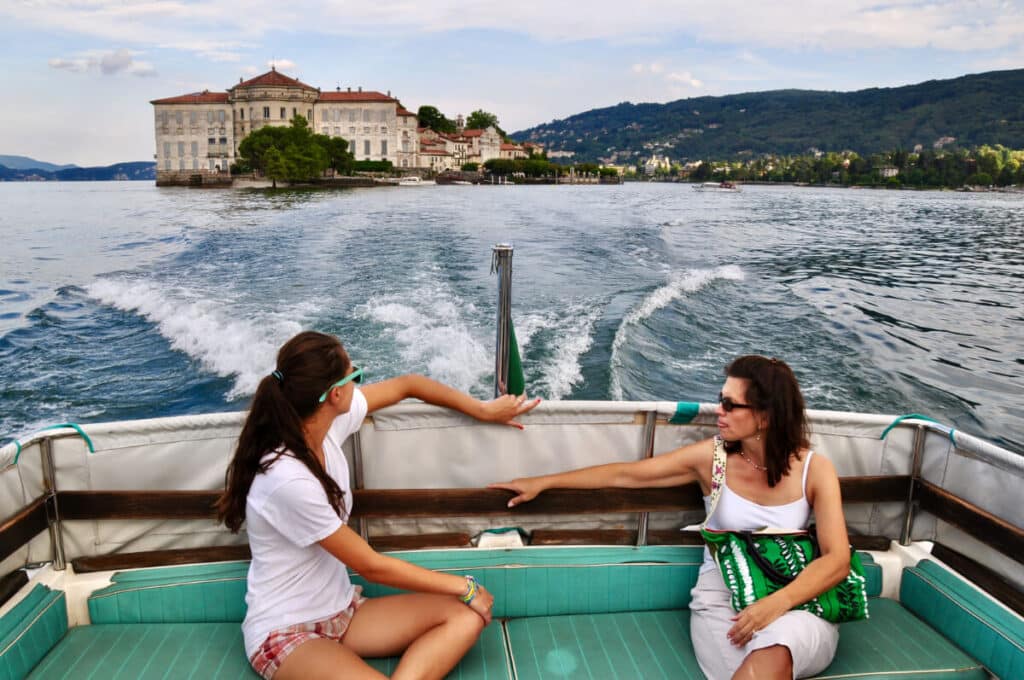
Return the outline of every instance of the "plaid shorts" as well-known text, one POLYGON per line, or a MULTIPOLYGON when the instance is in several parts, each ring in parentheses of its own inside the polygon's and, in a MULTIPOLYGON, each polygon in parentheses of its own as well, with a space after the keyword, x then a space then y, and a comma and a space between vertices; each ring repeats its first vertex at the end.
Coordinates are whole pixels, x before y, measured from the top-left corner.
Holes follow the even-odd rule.
POLYGON ((347 608, 328 618, 316 621, 292 625, 272 631, 250 659, 253 669, 266 680, 270 680, 286 657, 302 644, 310 640, 321 638, 333 640, 340 642, 344 636, 356 611, 368 599, 361 595, 362 586, 354 586, 355 591, 351 603, 347 608))

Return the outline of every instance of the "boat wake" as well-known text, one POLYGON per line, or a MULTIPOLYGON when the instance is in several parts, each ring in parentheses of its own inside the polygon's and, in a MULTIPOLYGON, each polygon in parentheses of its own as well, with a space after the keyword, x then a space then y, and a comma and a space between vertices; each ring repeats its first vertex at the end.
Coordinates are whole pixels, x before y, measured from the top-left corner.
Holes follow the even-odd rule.
POLYGON ((589 303, 579 303, 561 311, 527 314, 521 318, 513 314, 517 337, 523 359, 529 394, 555 400, 567 398, 574 387, 583 382, 581 358, 593 345, 593 330, 602 313, 601 305, 589 303), (540 376, 534 375, 538 366, 543 371, 540 376))
POLYGON ((667 284, 651 292, 639 305, 624 316, 616 332, 612 345, 610 390, 613 400, 624 400, 624 395, 621 378, 623 368, 622 349, 629 341, 632 330, 661 309, 682 298, 698 291, 718 280, 740 281, 744 279, 743 271, 737 265, 727 265, 711 269, 688 270, 674 275, 667 284))
POLYGON ((253 394, 261 379, 274 367, 276 351, 283 342, 304 328, 296 316, 307 317, 314 310, 290 305, 288 316, 249 309, 242 310, 233 299, 214 300, 204 297, 196 291, 181 287, 166 289, 150 283, 126 278, 112 278, 95 281, 86 288, 87 294, 105 305, 138 315, 155 324, 160 334, 169 341, 172 349, 183 352, 201 364, 204 369, 225 377, 234 377, 235 383, 226 397, 230 400, 253 394))

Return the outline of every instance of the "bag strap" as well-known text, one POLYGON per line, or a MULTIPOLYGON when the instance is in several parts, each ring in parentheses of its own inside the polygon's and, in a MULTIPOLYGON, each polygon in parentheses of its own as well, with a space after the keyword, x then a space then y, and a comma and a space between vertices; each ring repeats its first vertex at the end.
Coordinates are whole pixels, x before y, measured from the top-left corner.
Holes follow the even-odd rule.
POLYGON ((702 529, 706 528, 708 522, 716 509, 719 500, 725 483, 726 459, 726 454, 721 436, 717 435, 714 438, 714 445, 712 465, 711 486, 710 502, 708 511, 704 521, 701 525, 702 529))

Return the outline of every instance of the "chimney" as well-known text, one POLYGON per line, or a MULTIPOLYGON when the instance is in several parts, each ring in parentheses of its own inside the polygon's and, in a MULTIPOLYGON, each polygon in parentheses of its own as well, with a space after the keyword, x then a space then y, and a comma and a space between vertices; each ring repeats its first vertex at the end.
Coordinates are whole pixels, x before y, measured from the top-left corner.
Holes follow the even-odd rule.
POLYGON ((339 92, 340 92, 340 86, 341 85, 337 86, 336 91, 339 92))
POLYGON ((362 86, 358 86, 358 92, 362 93, 362 86))
POLYGON ((391 96, 391 92, 390 89, 388 90, 387 91, 387 95, 390 99, 391 96))
POLYGON ((347 89, 347 90, 350 94, 352 90, 350 86, 347 89))

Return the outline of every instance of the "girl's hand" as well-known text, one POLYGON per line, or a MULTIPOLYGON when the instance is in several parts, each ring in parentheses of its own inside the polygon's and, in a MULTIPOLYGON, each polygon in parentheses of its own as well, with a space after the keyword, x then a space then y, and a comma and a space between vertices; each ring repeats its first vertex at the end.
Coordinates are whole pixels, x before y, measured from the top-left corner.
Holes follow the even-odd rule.
POLYGON ((541 402, 540 398, 530 400, 524 395, 504 395, 483 403, 482 413, 479 419, 483 421, 504 424, 521 429, 525 427, 515 419, 536 407, 541 402))
POLYGON ((735 623, 727 634, 731 643, 737 647, 741 647, 749 643, 755 633, 763 629, 791 609, 787 597, 779 591, 761 599, 745 608, 732 618, 735 623))
POLYGON ((492 611, 494 599, 492 595, 481 585, 477 584, 477 594, 468 606, 476 612, 483 619, 485 626, 491 622, 492 618, 492 611))
POLYGON ((522 503, 527 502, 531 500, 544 490, 543 485, 535 478, 520 478, 508 482, 488 484, 487 488, 494 489, 502 489, 514 492, 516 495, 508 501, 507 507, 511 508, 522 503))

